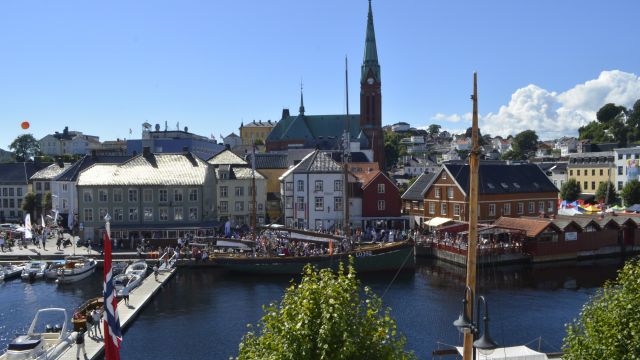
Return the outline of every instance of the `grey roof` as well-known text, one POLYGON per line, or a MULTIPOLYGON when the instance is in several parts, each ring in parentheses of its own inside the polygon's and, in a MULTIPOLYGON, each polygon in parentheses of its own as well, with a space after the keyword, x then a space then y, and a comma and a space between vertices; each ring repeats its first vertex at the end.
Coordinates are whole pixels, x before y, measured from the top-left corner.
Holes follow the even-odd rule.
POLYGON ((37 172, 31 176, 30 180, 51 180, 53 179, 65 170, 72 164, 68 163, 62 163, 62 167, 57 163, 53 163, 47 167, 37 172))
MULTIPOLYGON (((258 153, 255 154, 256 162, 256 169, 284 169, 288 168, 287 161, 287 154, 258 153)), ((252 156, 251 153, 246 159, 251 162, 252 156)))
POLYGON ((402 199, 407 200, 419 201, 424 199, 424 195, 427 189, 436 177, 437 173, 422 173, 415 181, 404 193, 401 197, 402 199))
POLYGON ((217 165, 228 165, 226 164, 234 165, 247 165, 247 162, 243 159, 228 149, 226 149, 221 152, 217 154, 210 158, 207 162, 212 165, 216 166, 217 165))
POLYGON ((330 155, 324 152, 318 151, 314 151, 302 160, 294 169, 294 173, 322 172, 342 172, 343 170, 342 166, 332 159, 330 155))
POLYGON ((117 186, 140 185, 176 186, 204 185, 210 165, 189 153, 183 154, 159 153, 147 155, 139 155, 122 164, 95 164, 82 172, 78 179, 78 186, 117 186))
POLYGON ((0 164, 0 184, 27 184, 29 179, 38 171, 50 165, 52 163, 42 163, 21 162, 17 163, 6 163, 0 164))
POLYGON ((120 164, 130 159, 130 156, 98 156, 86 155, 72 165, 68 167, 56 177, 52 180, 56 181, 73 182, 77 181, 79 175, 82 171, 91 166, 95 164, 120 164))
MULTIPOLYGON (((510 165, 495 163, 487 164, 481 162, 479 168, 479 194, 531 193, 550 192, 558 193, 558 190, 540 168, 534 164, 524 164, 510 165)), ((443 166, 454 178, 465 194, 468 194, 469 180, 469 167, 467 164, 455 163, 447 163, 443 166)))
MULTIPOLYGON (((251 167, 237 167, 226 164, 227 165, 222 165, 215 170, 216 178, 220 179, 220 172, 229 172, 229 179, 252 179, 253 176, 251 167)), ((261 179, 265 179, 263 175, 259 171, 255 170, 255 177, 257 180, 261 179)))

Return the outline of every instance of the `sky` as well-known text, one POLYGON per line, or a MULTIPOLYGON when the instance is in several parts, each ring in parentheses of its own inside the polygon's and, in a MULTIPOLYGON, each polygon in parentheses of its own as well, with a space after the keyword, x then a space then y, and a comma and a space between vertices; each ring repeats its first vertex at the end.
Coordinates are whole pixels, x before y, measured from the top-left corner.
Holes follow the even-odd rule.
MULTIPOLYGON (((303 83, 306 114, 340 114, 345 112, 344 59, 348 57, 350 111, 359 112, 359 72, 364 50, 367 9, 366 0, 180 1, 145 0, 127 1, 22 1, 0 1, 0 124, 0 148, 7 149, 14 137, 31 132, 37 139, 66 127, 100 137, 100 141, 140 137, 142 122, 184 128, 201 135, 227 135, 251 120, 279 120, 283 107, 297 113, 303 83), (21 130, 22 121, 29 121, 31 129, 21 130)), ((506 135, 533 128, 544 139, 577 134, 577 127, 594 119, 596 110, 609 101, 629 107, 640 97, 640 49, 637 45, 639 1, 547 0, 526 1, 504 0, 481 1, 467 0, 376 0, 372 1, 379 60, 381 65, 383 126, 403 121, 420 128, 435 123, 450 131, 459 132, 470 126, 472 73, 478 71, 480 123, 482 134, 506 135)))

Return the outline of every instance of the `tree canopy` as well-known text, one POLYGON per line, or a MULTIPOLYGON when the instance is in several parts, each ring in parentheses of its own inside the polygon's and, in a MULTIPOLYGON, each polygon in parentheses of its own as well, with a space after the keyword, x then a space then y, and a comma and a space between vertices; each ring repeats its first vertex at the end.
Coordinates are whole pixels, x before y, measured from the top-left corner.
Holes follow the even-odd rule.
POLYGON ((606 104, 600 108, 596 115, 597 120, 591 122, 586 125, 579 128, 579 138, 582 140, 590 140, 595 143, 612 142, 616 142, 623 146, 634 143, 640 142, 640 100, 636 100, 632 108, 628 109, 622 106, 611 103, 606 104))
POLYGON ((578 181, 574 178, 570 178, 562 185, 560 191, 560 195, 561 199, 567 201, 572 202, 578 199, 581 193, 581 189, 578 181))
POLYGON ((614 119, 622 112, 626 110, 623 106, 619 106, 612 103, 607 103, 599 109, 596 115, 597 120, 602 123, 607 123, 614 119))
POLYGON ((625 206, 629 206, 640 203, 640 182, 637 180, 632 180, 627 182, 621 191, 621 197, 623 201, 625 206))
POLYGON ((599 184, 597 189, 595 195, 596 200, 608 204, 612 204, 617 203, 617 194, 614 183, 610 181, 606 181, 599 184))
POLYGON ((512 143, 512 147, 515 152, 523 155, 526 157, 532 156, 537 149, 538 141, 538 136, 534 130, 526 130, 517 134, 514 138, 512 143))
POLYGON ((361 359, 415 359, 414 355, 404 350, 406 339, 397 332, 395 321, 390 317, 390 308, 383 309, 381 300, 367 287, 362 290, 352 265, 346 272, 342 264, 337 274, 328 268, 318 271, 308 264, 303 271, 303 277, 298 285, 293 283, 286 291, 281 301, 264 307, 265 314, 255 327, 250 325, 250 329, 240 342, 238 359, 361 359))
POLYGON ((396 133, 390 132, 385 132, 384 139, 384 149, 386 165, 388 169, 389 169, 396 165, 401 152, 401 148, 400 143, 401 135, 396 133))
POLYGON ((22 210, 29 214, 33 215, 35 210, 37 206, 37 198, 35 193, 31 192, 30 192, 26 194, 25 193, 22 204, 22 210))
POLYGON ((563 345, 563 359, 572 360, 605 359, 637 359, 640 352, 640 313, 640 274, 640 260, 636 259, 626 263, 615 281, 606 283, 601 291, 592 296, 583 307, 578 318, 566 326, 567 333, 563 345))
POLYGON ((435 136, 439 134, 441 127, 441 125, 435 124, 431 124, 430 126, 429 124, 428 130, 427 130, 430 136, 435 136))
POLYGON ((39 144, 35 138, 30 134, 19 135, 10 145, 9 148, 14 151, 17 161, 26 161, 31 159, 40 153, 40 149, 39 144))

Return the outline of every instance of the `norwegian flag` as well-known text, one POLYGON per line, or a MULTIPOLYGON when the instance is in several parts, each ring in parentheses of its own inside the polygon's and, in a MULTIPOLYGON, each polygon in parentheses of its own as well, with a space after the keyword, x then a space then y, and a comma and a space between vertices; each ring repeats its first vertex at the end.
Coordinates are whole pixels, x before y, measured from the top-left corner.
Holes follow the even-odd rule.
POLYGON ((119 349, 122 338, 117 308, 117 300, 115 294, 115 290, 112 279, 112 247, 109 235, 109 227, 107 222, 107 227, 104 236, 104 300, 106 316, 104 322, 105 356, 105 360, 120 360, 119 349))

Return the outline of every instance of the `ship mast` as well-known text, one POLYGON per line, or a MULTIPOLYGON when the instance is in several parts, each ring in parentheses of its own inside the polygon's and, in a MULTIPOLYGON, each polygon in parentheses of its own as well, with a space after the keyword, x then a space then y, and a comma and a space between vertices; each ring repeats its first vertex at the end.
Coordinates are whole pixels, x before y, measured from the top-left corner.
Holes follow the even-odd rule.
POLYGON ((252 199, 251 228, 251 233, 253 244, 254 252, 256 245, 256 220, 257 215, 256 206, 256 181, 255 177, 256 159, 255 150, 256 146, 252 136, 252 186, 252 199))
POLYGON ((343 205, 343 210, 344 217, 343 222, 344 236, 347 237, 350 235, 349 218, 349 188, 348 165, 351 156, 350 152, 349 111, 348 84, 348 60, 345 56, 345 85, 346 107, 345 127, 344 134, 344 144, 342 157, 343 163, 344 180, 343 181, 343 192, 344 196, 343 205))
MULTIPOLYGON (((477 73, 474 72, 473 94, 471 97, 473 101, 472 142, 472 148, 470 152, 469 163, 470 176, 469 181, 469 225, 467 255, 466 284, 469 290, 466 294, 467 298, 466 311, 468 319, 473 319, 473 309, 476 290, 476 260, 477 246, 478 200, 479 164, 479 155, 480 149, 478 135, 478 108, 477 85, 477 73)), ((469 332, 464 334, 464 341, 463 360, 473 360, 473 334, 469 332)))

